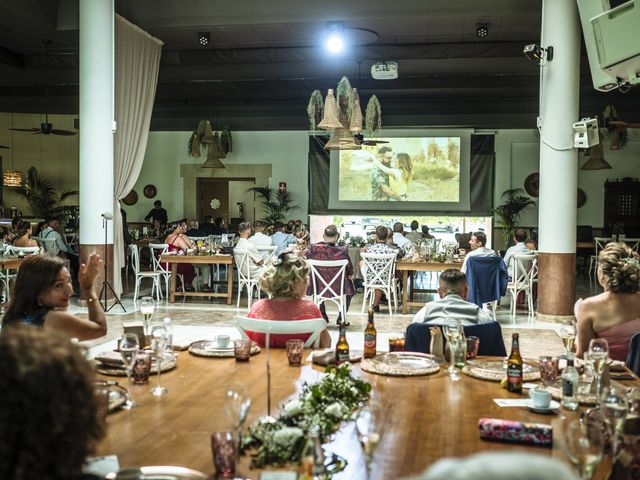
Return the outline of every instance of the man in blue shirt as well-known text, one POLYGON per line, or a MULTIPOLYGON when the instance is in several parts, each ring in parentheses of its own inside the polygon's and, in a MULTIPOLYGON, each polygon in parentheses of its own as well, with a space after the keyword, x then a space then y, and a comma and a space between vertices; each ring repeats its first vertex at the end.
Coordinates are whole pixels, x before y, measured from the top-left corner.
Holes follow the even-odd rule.
POLYGON ((296 244, 296 239, 293 235, 284 232, 285 226, 282 222, 277 222, 275 226, 273 235, 271 237, 273 244, 277 247, 276 251, 274 255, 276 256, 283 252, 290 244, 296 244))

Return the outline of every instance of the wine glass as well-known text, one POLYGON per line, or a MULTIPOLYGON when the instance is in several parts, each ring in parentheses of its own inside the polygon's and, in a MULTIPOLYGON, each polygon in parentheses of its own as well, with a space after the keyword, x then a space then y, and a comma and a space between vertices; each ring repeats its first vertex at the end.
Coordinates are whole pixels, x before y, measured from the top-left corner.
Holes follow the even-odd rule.
POLYGON ((157 363, 158 373, 158 377, 157 386, 151 389, 151 393, 155 396, 160 396, 164 395, 168 392, 167 388, 161 386, 160 382, 161 372, 162 360, 167 344, 167 331, 164 325, 155 325, 151 331, 151 346, 157 363))
POLYGON ((605 388, 600 399, 600 407, 604 416, 605 421, 609 427, 610 432, 613 439, 612 445, 614 461, 617 455, 619 443, 618 442, 619 437, 622 432, 627 415, 628 407, 627 392, 619 387, 611 386, 605 388))
POLYGON ((566 447, 568 456, 571 461, 577 468, 582 480, 590 480, 597 466, 603 458, 604 446, 605 442, 604 433, 597 423, 584 422, 580 420, 573 420, 568 425, 564 433, 566 447))
POLYGON ((377 447, 380 442, 382 429, 382 424, 379 411, 370 406, 361 408, 356 418, 355 425, 365 458, 368 479, 370 477, 371 461, 377 447))
POLYGON ((567 356, 573 352, 575 342, 576 334, 576 328, 575 323, 572 318, 571 319, 563 320, 560 326, 559 334, 563 342, 565 348, 565 352, 567 356))
MULTIPOLYGON (((140 348, 138 336, 136 334, 126 333, 121 338, 119 350, 125 365, 126 372, 129 384, 131 384, 131 378, 134 364, 140 348)), ((136 407, 137 403, 131 399, 129 391, 127 394, 127 398, 125 403, 121 408, 128 409, 136 407)))
POLYGON ((140 310, 143 315, 144 334, 149 336, 150 332, 150 321, 153 314, 155 305, 152 297, 146 296, 141 299, 140 310))
POLYGON ((593 363, 596 376, 596 398, 600 400, 602 391, 602 378, 609 351, 607 340, 602 338, 592 338, 589 344, 589 358, 593 363))
POLYGON ((225 398, 224 409, 227 416, 230 420, 233 427, 235 429, 238 442, 240 443, 242 426, 246 420, 251 404, 251 399, 247 387, 241 384, 233 384, 228 387, 225 398))
POLYGON ((452 381, 458 381, 460 378, 455 362, 457 351, 460 347, 460 342, 462 335, 462 326, 458 320, 450 320, 443 327, 443 332, 444 334, 450 349, 450 365, 447 371, 449 376, 452 381))

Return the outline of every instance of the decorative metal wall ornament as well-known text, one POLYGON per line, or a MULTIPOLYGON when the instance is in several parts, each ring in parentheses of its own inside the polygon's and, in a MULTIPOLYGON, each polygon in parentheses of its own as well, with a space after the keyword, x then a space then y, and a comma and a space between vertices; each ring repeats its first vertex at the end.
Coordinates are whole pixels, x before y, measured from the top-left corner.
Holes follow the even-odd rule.
POLYGON ((155 186, 151 184, 147 184, 143 189, 143 193, 146 198, 154 198, 157 194, 157 190, 155 186))

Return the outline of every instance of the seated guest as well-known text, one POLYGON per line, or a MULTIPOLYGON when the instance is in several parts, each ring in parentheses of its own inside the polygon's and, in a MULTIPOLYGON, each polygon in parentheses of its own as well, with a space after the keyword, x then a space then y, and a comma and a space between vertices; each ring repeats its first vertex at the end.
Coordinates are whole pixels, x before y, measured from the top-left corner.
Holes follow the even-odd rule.
POLYGON ((296 248, 298 251, 302 251, 306 249, 309 245, 309 233, 305 225, 301 224, 295 226, 294 230, 293 235, 296 239, 296 248))
POLYGON ((531 251, 537 251, 538 249, 537 242, 532 238, 527 238, 524 243, 525 243, 526 247, 531 251))
MULTIPOLYGON (((346 246, 340 246, 336 245, 340 237, 340 233, 335 225, 330 225, 325 228, 323 235, 323 241, 309 246, 304 252, 304 256, 308 259, 321 260, 348 260, 343 285, 343 292, 346 296, 345 307, 345 311, 348 310, 352 298, 355 294, 355 288, 353 282, 353 266, 346 246)), ((330 281, 336 273, 336 269, 325 269, 319 268, 318 272, 326 282, 330 281)), ((323 318, 328 322, 328 317, 326 313, 325 302, 322 302, 319 307, 323 318)), ((340 288, 339 282, 337 281, 329 286, 334 292, 339 292, 340 288)), ((310 287, 306 295, 312 295, 314 290, 310 287)), ((339 313, 337 323, 342 322, 341 313, 339 313)))
POLYGON ((19 323, 24 323, 59 331, 68 337, 83 340, 101 337, 107 333, 106 319, 94 287, 94 281, 102 269, 102 262, 99 255, 94 253, 89 258, 87 265, 81 264, 77 280, 88 308, 88 319, 80 318, 68 311, 73 289, 70 275, 62 258, 45 255, 35 255, 25 258, 18 271, 10 302, 3 319, 3 326, 19 323))
POLYGON ((199 228, 199 225, 197 220, 190 220, 188 223, 189 227, 187 231, 186 230, 186 235, 189 237, 203 237, 207 236, 203 231, 203 230, 199 228))
POLYGON ((407 239, 404 235, 404 225, 400 222, 395 222, 393 228, 393 233, 392 235, 393 241, 398 247, 404 251, 407 246, 411 244, 411 240, 407 239))
POLYGON ((146 221, 151 221, 152 225, 155 220, 157 220, 162 229, 168 222, 168 215, 166 209, 162 208, 162 203, 159 199, 154 202, 154 208, 152 208, 144 219, 146 221))
POLYGON ((32 239, 32 227, 30 222, 25 221, 21 221, 18 226, 17 233, 16 237, 13 242, 13 245, 17 247, 37 247, 38 245, 35 239, 32 239))
POLYGON ((417 220, 413 220, 410 225, 411 231, 406 234, 405 237, 409 240, 415 244, 416 243, 423 239, 423 238, 422 234, 418 232, 419 222, 418 224, 417 220))
POLYGON ((466 253, 465 259, 461 268, 462 273, 466 273, 467 263, 467 259, 472 256, 496 256, 495 252, 485 246, 487 241, 485 233, 480 231, 472 233, 469 243, 471 251, 466 253))
POLYGON ((248 240, 251 234, 251 224, 248 222, 241 222, 238 227, 239 238, 234 250, 241 250, 249 252, 247 262, 242 265, 243 271, 242 273, 247 276, 256 277, 261 273, 261 267, 264 263, 264 259, 258 250, 256 245, 248 240))
POLYGON ((504 259, 504 262, 507 267, 507 271, 510 279, 513 279, 515 266, 513 256, 515 255, 530 254, 531 252, 529 248, 524 244, 527 237, 526 231, 520 227, 514 233, 513 240, 515 244, 507 249, 504 259))
POLYGON ((216 219, 215 217, 214 223, 213 234, 216 235, 228 234, 228 230, 225 224, 223 219, 221 217, 217 217, 216 219))
POLYGON ((626 361, 630 338, 640 330, 640 297, 638 293, 640 284, 640 262, 638 254, 623 243, 612 242, 600 251, 598 258, 598 268, 597 272, 598 280, 604 289, 604 293, 585 299, 580 305, 577 312, 577 350, 576 355, 580 358, 588 351, 590 340, 594 338, 605 338, 609 344, 609 356, 615 360, 626 361))
POLYGON ((287 222, 286 229, 287 233, 289 233, 293 234, 293 232, 295 229, 296 225, 296 221, 294 220, 289 220, 291 221, 287 222))
POLYGON ((204 220, 200 228, 204 234, 203 236, 214 235, 214 232, 215 226, 213 222, 213 217, 210 215, 206 215, 205 217, 204 215, 204 220))
POLYGON ((47 219, 47 225, 40 233, 40 238, 45 239, 54 239, 55 241, 53 245, 46 243, 44 245, 45 250, 50 254, 58 256, 69 261, 71 269, 71 273, 75 278, 79 272, 79 260, 78 256, 66 242, 66 239, 64 235, 59 232, 60 226, 58 217, 51 217, 47 219))
POLYGON ((47 228, 47 222, 39 222, 36 227, 35 232, 34 230, 33 236, 40 238, 41 236, 42 231, 46 228, 47 228))
MULTIPOLYGON (((285 225, 278 221, 275 225, 273 234, 271 237, 273 243, 277 248, 275 254, 278 255, 288 248, 290 244, 297 244, 297 239, 293 235, 289 233, 285 233, 285 225)), ((294 226, 295 222, 292 221, 294 226)))
MULTIPOLYGON (((168 252, 186 252, 186 250, 195 248, 193 243, 186 234, 187 228, 186 219, 182 219, 171 223, 168 227, 169 234, 166 237, 164 243, 168 244, 168 252)), ((177 273, 183 277, 184 287, 189 290, 193 288, 192 283, 196 276, 195 270, 192 264, 181 263, 177 265, 177 273)), ((164 268, 169 268, 168 263, 164 268)))
POLYGON ((84 357, 80 350, 65 337, 57 333, 24 326, 13 326, 0 333, 0 362, 3 371, 0 380, 0 436, 2 443, 0 450, 0 478, 8 480, 74 480, 99 478, 82 474, 82 466, 87 456, 91 454, 105 432, 105 425, 100 413, 106 413, 106 400, 103 405, 96 395, 94 383, 94 369, 84 357))
POLYGON ((428 226, 427 225, 423 225, 421 229, 422 231, 422 238, 425 239, 435 239, 435 238, 431 233, 430 235, 430 230, 428 226))
POLYGON ((249 242, 257 246, 273 246, 272 240, 270 236, 264 234, 264 224, 258 220, 253 223, 253 228, 254 234, 249 238, 249 242))
MULTIPOLYGON (((376 242, 363 248, 361 252, 379 254, 399 254, 399 250, 391 246, 387 243, 389 232, 387 226, 380 225, 375 229, 376 238, 376 242)), ((374 296, 373 309, 376 313, 380 311, 380 301, 382 297, 382 290, 376 290, 374 296)), ((384 264, 382 260, 373 260, 369 263, 374 269, 383 268, 384 264)), ((360 264, 363 277, 366 278, 366 272, 367 268, 363 259, 360 264)))
POLYGON ((455 269, 447 269, 440 274, 439 281, 439 286, 437 290, 440 299, 428 303, 417 312, 413 320, 414 323, 421 322, 437 325, 442 325, 446 323, 447 319, 455 319, 459 320, 463 326, 485 323, 494 321, 491 316, 476 305, 465 300, 468 292, 466 278, 465 274, 455 269))
MULTIPOLYGON (((261 289, 270 294, 272 298, 259 300, 252 305, 247 317, 267 320, 274 320, 291 321, 321 318, 322 314, 313 302, 303 299, 308 288, 310 268, 306 261, 298 254, 285 252, 278 256, 276 260, 266 267, 260 279, 261 289)), ((270 345, 274 347, 285 347, 288 339, 301 339, 305 342, 311 334, 275 334, 270 336, 270 345)), ((320 347, 325 348, 331 346, 331 339, 326 328, 320 335, 320 347)), ((265 343, 265 335, 257 332, 247 332, 248 336, 262 347, 265 343)))

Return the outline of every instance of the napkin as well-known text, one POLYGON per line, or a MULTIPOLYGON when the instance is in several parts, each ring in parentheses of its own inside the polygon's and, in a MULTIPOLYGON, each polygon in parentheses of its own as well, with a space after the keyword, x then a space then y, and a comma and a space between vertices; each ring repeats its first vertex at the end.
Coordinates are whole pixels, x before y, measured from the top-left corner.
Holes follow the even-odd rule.
POLYGON ((478 426, 481 438, 489 440, 539 445, 548 446, 552 446, 552 428, 550 425, 533 423, 525 423, 500 419, 480 418, 478 422, 478 426))

